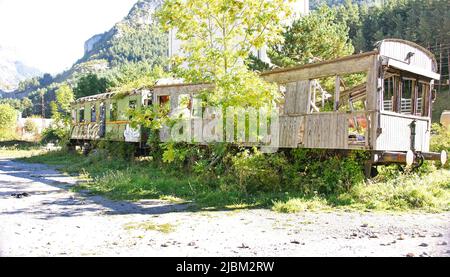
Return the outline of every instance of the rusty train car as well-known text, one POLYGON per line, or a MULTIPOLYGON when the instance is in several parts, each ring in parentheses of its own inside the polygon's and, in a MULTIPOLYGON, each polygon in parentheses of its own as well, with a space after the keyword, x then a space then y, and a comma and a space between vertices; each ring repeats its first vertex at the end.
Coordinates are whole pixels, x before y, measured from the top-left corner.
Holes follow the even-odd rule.
MULTIPOLYGON (((447 152, 433 153, 429 150, 430 141, 432 104, 435 96, 434 82, 440 78, 435 57, 426 49, 412 42, 396 39, 387 39, 377 43, 376 48, 372 51, 331 60, 287 68, 274 69, 260 74, 266 81, 276 83, 284 96, 278 108, 279 118, 279 148, 315 148, 340 150, 344 152, 355 150, 366 150, 372 152, 372 157, 367 163, 367 168, 394 163, 413 165, 419 165, 425 160, 440 160, 443 165, 447 161, 447 152), (346 84, 344 80, 350 76, 360 76, 360 81, 355 84, 346 84), (325 89, 323 83, 333 84, 325 89)), ((207 88, 210 84, 172 84, 170 85, 157 85, 152 88, 133 91, 124 96, 119 97, 113 92, 81 98, 72 105, 73 125, 71 129, 70 140, 71 146, 80 145, 103 139, 135 143, 144 148, 147 136, 143 130, 131 128, 126 111, 150 105, 168 105, 170 112, 179 107, 181 97, 193 99, 198 92, 207 88)), ((161 130, 160 135, 161 141, 169 140, 168 133, 161 130)), ((242 146, 255 144, 244 140, 242 146)))

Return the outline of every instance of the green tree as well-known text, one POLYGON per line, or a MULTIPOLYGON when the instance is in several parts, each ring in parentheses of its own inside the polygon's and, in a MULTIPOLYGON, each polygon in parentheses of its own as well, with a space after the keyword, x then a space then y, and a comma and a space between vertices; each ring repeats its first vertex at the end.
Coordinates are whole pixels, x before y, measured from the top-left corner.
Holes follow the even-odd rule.
POLYGON ((108 88, 107 79, 103 77, 100 78, 96 75, 98 74, 90 73, 86 75, 81 77, 78 81, 75 88, 74 89, 75 96, 78 98, 93 95, 102 93, 106 92, 107 88, 108 88))
POLYGON ((312 12, 308 15, 296 20, 284 33, 284 44, 272 47, 272 51, 269 52, 269 56, 274 64, 282 67, 299 64, 305 64, 317 61, 332 59, 348 55, 353 53, 354 49, 349 39, 348 32, 348 28, 345 23, 337 22, 336 11, 326 6, 322 6, 317 10, 312 12))
POLYGON ((216 87, 208 96, 208 101, 217 104, 228 105, 238 103, 242 106, 258 106, 271 104, 279 95, 275 87, 264 82, 254 73, 248 70, 246 64, 252 49, 258 49, 267 44, 279 43, 284 38, 280 35, 283 29, 281 21, 292 13, 286 0, 278 0, 269 1, 265 0, 250 0, 246 1, 228 0, 213 0, 209 1, 195 0, 167 0, 157 15, 165 30, 177 29, 176 37, 182 41, 183 55, 174 58, 175 71, 189 82, 212 82, 216 87))
POLYGON ((69 126, 71 118, 70 111, 70 105, 74 100, 74 93, 72 89, 66 83, 56 90, 56 101, 51 102, 52 117, 57 123, 61 123, 65 126, 69 126))
POLYGON ((32 114, 32 110, 33 104, 31 100, 27 97, 24 97, 21 101, 22 113, 23 111, 23 117, 28 117, 32 114))
POLYGON ((14 129, 16 125, 16 123, 18 111, 8 104, 0 104, 0 140, 10 139, 14 138, 15 131, 14 129))

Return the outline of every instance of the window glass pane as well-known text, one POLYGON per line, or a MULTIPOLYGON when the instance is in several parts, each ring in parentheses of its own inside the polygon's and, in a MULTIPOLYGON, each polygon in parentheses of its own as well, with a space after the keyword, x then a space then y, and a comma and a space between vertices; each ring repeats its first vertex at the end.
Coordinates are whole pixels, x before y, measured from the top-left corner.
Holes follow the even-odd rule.
POLYGON ((96 106, 95 104, 91 106, 91 122, 96 122, 96 106))
POLYGON ((411 114, 412 112, 412 101, 414 94, 415 83, 413 80, 403 79, 402 82, 402 90, 400 108, 400 112, 406 114, 411 114))
POLYGON ((84 114, 84 108, 80 108, 79 113, 79 122, 84 122, 85 119, 84 114))
POLYGON ((131 100, 133 101, 129 101, 129 108, 132 109, 136 109, 137 105, 136 103, 138 102, 135 100, 131 100))
POLYGON ((116 121, 117 119, 117 102, 116 104, 115 102, 110 104, 110 121, 116 121))
POLYGON ((383 105, 383 110, 388 111, 394 111, 394 77, 390 77, 392 78, 385 79, 384 82, 384 86, 383 105))

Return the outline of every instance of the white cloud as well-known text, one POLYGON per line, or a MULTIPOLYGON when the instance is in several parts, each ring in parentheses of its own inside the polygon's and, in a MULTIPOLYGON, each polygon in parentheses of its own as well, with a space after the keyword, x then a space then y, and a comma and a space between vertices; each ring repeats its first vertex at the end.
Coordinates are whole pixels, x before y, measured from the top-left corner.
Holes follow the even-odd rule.
POLYGON ((42 71, 56 74, 69 67, 78 59, 82 57, 83 53, 84 41, 95 34, 105 32, 126 15, 136 0, 13 0, 0 0, 0 45, 15 49, 20 59, 26 64, 37 67, 42 71))

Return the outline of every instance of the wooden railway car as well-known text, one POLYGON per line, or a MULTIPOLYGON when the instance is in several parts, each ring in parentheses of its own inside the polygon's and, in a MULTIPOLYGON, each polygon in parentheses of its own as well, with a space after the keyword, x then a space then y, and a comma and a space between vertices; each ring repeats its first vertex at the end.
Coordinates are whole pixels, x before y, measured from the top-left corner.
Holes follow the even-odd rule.
MULTIPOLYGON (((284 96, 279 111, 278 148, 317 148, 349 151, 358 149, 371 151, 372 157, 367 166, 395 163, 420 165, 425 159, 440 160, 444 164, 447 158, 446 153, 431 153, 429 149, 430 140, 432 103, 435 96, 433 88, 434 81, 439 79, 436 61, 432 53, 420 46, 411 42, 397 39, 386 39, 378 43, 373 51, 322 62, 287 68, 281 68, 262 73, 260 76, 267 81, 277 83, 284 96), (344 80, 356 75, 361 81, 351 86, 346 84, 344 80), (330 79, 334 85, 332 89, 322 88, 324 83, 330 83, 330 79)), ((130 126, 125 110, 153 104, 159 105, 169 104, 171 112, 179 107, 180 97, 195 98, 196 93, 211 85, 205 84, 175 84, 156 86, 150 89, 134 91, 125 96, 118 97, 116 93, 107 93, 78 99, 73 105, 73 124, 71 134, 71 145, 80 145, 94 140, 105 139, 138 143, 141 147, 145 145, 146 135, 140 130, 133 130, 130 126)), ((160 134, 162 142, 170 139, 166 131, 161 130, 160 134)), ((245 140, 240 143, 246 145, 255 145, 245 140)), ((192 105, 190 107, 193 116, 192 105)))

